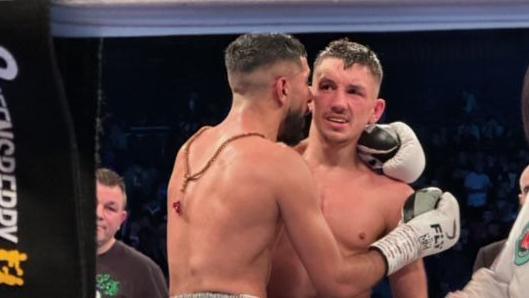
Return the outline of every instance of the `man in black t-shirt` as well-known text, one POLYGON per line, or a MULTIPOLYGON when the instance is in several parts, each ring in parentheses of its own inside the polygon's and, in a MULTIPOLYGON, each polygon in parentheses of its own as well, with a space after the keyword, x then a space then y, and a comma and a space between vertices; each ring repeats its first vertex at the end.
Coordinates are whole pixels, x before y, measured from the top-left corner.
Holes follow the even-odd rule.
POLYGON ((127 216, 126 208, 126 189, 122 178, 116 173, 108 169, 98 169, 96 173, 97 215, 97 240, 96 277, 96 297, 107 298, 113 297, 126 298, 142 297, 157 298, 168 298, 168 292, 166 282, 160 268, 152 260, 120 241, 115 239, 115 235, 127 216))

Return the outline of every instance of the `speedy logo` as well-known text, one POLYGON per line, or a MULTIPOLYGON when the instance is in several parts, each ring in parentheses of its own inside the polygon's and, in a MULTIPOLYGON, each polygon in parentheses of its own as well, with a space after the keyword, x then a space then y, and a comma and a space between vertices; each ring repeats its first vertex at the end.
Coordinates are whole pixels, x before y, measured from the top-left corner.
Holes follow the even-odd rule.
POLYGON ((17 250, 8 250, 0 249, 0 285, 4 284, 10 286, 21 286, 25 283, 23 278, 24 272, 21 266, 21 262, 25 262, 28 258, 26 254, 17 250))
MULTIPOLYGON (((18 200, 16 174, 15 145, 12 121, 10 112, 7 106, 8 100, 1 87, 0 89, 0 242, 5 241, 9 242, 13 245, 17 245, 19 241, 18 234, 18 200)), ((24 286, 24 271, 22 268, 22 262, 29 260, 27 254, 15 249, 8 250, 5 248, 0 248, 0 286, 24 286)), ((5 48, 0 45, 0 82, 5 81, 13 81, 17 76, 19 71, 17 63, 13 55, 5 48)))
POLYGON ((521 235, 518 238, 516 242, 515 251, 515 258, 514 263, 519 266, 523 265, 529 261, 529 222, 522 231, 521 235))
MULTIPOLYGON (((14 244, 18 244, 18 204, 17 187, 15 171, 16 169, 15 146, 12 119, 7 104, 8 103, 7 96, 3 94, 1 87, 0 89, 0 240, 6 240, 14 244)), ((0 45, 0 64, 4 61, 5 67, 0 66, 0 83, 2 79, 4 80, 11 80, 15 79, 18 73, 18 67, 16 61, 11 53, 0 45)))

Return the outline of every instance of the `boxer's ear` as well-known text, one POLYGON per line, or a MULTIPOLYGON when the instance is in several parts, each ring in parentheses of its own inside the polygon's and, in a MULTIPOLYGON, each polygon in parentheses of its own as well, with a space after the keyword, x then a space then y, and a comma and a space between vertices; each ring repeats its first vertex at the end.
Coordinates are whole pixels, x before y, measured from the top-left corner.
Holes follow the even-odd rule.
POLYGON ((369 124, 377 123, 382 116, 384 112, 385 108, 385 100, 381 98, 377 98, 375 101, 370 119, 369 120, 369 124))
POLYGON ((286 105, 288 100, 288 96, 289 88, 288 81, 285 76, 281 76, 277 78, 276 77, 274 84, 274 96, 278 102, 279 105, 282 106, 286 105))

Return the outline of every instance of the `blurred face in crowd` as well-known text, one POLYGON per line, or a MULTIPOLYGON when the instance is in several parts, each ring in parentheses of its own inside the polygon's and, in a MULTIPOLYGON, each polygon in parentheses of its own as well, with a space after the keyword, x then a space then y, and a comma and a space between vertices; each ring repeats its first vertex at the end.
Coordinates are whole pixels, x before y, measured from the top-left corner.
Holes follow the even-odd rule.
POLYGON ((520 205, 521 206, 524 204, 529 192, 529 166, 527 166, 522 173, 519 181, 520 189, 519 199, 520 205))
POLYGON ((97 228, 97 247, 98 254, 103 253, 110 249, 115 241, 114 236, 127 216, 127 212, 125 210, 125 196, 120 187, 118 186, 107 186, 97 182, 96 187, 97 204, 96 208, 97 228))
POLYGON ((323 59, 314 71, 312 86, 314 96, 313 105, 313 121, 319 133, 325 141, 333 143, 341 143, 354 141, 358 139, 366 124, 377 122, 383 112, 385 105, 384 99, 378 98, 380 83, 371 72, 368 67, 357 63, 345 68, 344 61, 337 58, 331 57, 323 59))

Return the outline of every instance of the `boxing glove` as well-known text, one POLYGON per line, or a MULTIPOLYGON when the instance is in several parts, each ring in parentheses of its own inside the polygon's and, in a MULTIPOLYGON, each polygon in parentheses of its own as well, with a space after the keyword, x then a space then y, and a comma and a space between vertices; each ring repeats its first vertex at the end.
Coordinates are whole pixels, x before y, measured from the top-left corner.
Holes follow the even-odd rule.
POLYGON ((411 183, 417 180, 424 170, 425 164, 425 154, 419 141, 412 129, 403 122, 394 122, 390 124, 371 124, 366 127, 359 139, 357 146, 357 151, 360 159, 367 163, 370 168, 377 172, 406 183, 411 183))
POLYGON ((387 235, 372 244, 370 248, 379 250, 386 259, 388 276, 406 265, 420 258, 430 255, 439 253, 451 247, 458 241, 460 233, 460 215, 458 201, 448 192, 443 193, 440 189, 431 187, 417 191, 408 198, 404 206, 403 211, 405 217, 397 227, 387 235))

